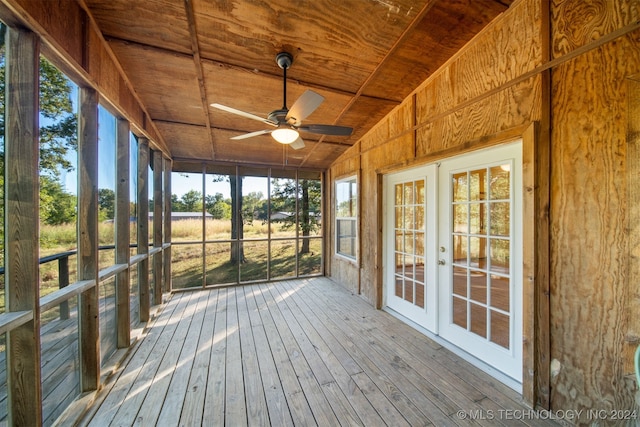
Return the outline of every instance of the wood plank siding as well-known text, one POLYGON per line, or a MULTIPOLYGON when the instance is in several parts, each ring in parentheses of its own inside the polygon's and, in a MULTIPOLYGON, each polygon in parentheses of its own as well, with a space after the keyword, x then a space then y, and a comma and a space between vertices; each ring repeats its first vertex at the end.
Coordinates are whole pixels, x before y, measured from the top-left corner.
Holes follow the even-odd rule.
MULTIPOLYGON (((383 258, 380 176, 416 166, 440 161, 463 153, 529 135, 533 143, 525 146, 525 208, 530 210, 530 221, 524 220, 523 395, 528 402, 557 410, 624 409, 637 410, 640 396, 633 374, 633 353, 640 341, 637 310, 640 298, 638 275, 637 154, 637 84, 640 68, 638 1, 598 0, 519 0, 499 16, 339 158, 329 168, 330 186, 342 176, 359 176, 360 257, 356 263, 346 262, 333 251, 327 262, 328 274, 334 279, 354 286, 370 304, 381 307, 383 258)), ((328 248, 335 248, 334 221, 329 221, 328 248)))
MULTIPOLYGON (((632 414, 626 425, 639 425, 640 391, 632 360, 640 339, 640 0, 321 0, 304 2, 239 0, 0 0, 0 21, 6 26, 4 172, 4 279, 6 306, 0 317, 0 338, 7 333, 0 375, 0 425, 76 424, 76 419, 56 417, 67 409, 85 425, 497 425, 550 425, 551 420, 506 418, 506 414, 536 408, 583 416, 567 423, 615 425, 612 415, 632 414), (446 220, 450 191, 434 184, 432 236, 417 227, 405 242, 435 243, 410 268, 416 273, 433 261, 436 321, 432 341, 398 319, 408 314, 388 303, 397 279, 400 234, 393 235, 393 189, 386 184, 401 173, 444 166, 432 182, 444 183, 456 160, 513 144, 522 152, 512 160, 509 231, 500 235, 465 233, 466 238, 497 238, 509 244, 508 274, 487 268, 488 298, 478 302, 483 340, 508 350, 516 368, 501 370, 494 353, 478 354, 444 333, 454 275, 449 248, 439 245, 457 232, 446 220), (321 234, 305 235, 302 220, 282 239, 265 224, 270 241, 322 241, 320 278, 231 287, 207 280, 208 248, 224 240, 208 241, 203 215, 202 239, 193 242, 174 236, 180 245, 171 246, 172 175, 185 172, 201 174, 203 214, 212 174, 233 180, 233 230, 223 247, 235 248, 254 237, 235 232, 241 221, 243 192, 232 177, 253 177, 242 172, 268 168, 283 174, 264 174, 268 198, 275 196, 275 178, 321 176, 321 234), (41 248, 39 139, 38 60, 42 55, 77 85, 77 275, 69 279, 69 259, 60 262, 60 289, 41 297, 38 259, 41 248), (303 134, 307 146, 297 151, 273 141, 259 119, 280 106, 283 85, 285 109, 310 88, 326 98, 309 116, 308 122, 353 127, 352 135, 303 134), (98 170, 110 168, 117 174, 116 257, 106 268, 99 261, 98 170), (348 237, 356 257, 340 255, 338 181, 356 177, 354 225, 348 237), (117 165, 103 162, 98 149, 99 105, 118 121, 117 165), (177 258, 190 244, 202 246, 194 258, 203 290, 183 292, 185 270, 177 258), (509 308, 491 307, 491 274, 510 280, 509 308), (491 315, 509 322, 509 347, 491 341, 491 315), (296 64, 283 72, 273 58, 281 51, 291 52, 296 64), (68 330, 58 331, 46 319, 57 306, 68 330), (104 305, 101 291, 111 287, 116 276, 117 299, 104 305), (125 359, 112 370, 104 362, 111 350, 125 359), (232 114, 210 106, 216 102, 251 114, 232 114), (139 320, 146 325, 141 339, 129 328, 139 320), (117 346, 101 341, 117 328, 117 346), (464 360, 477 360, 493 377, 464 360), (230 138, 261 131, 250 139, 230 138)), ((172 185, 178 197, 182 182, 172 185)))
POLYGON ((358 297, 326 278, 309 279, 188 292, 175 293, 148 327, 145 338, 136 345, 120 368, 98 396, 95 404, 82 420, 81 425, 97 426, 116 425, 392 425, 554 425, 546 420, 523 422, 498 416, 509 411, 529 411, 518 394, 388 314, 377 310, 358 297), (471 420, 459 415, 458 410, 469 414, 496 414, 493 420, 471 420))

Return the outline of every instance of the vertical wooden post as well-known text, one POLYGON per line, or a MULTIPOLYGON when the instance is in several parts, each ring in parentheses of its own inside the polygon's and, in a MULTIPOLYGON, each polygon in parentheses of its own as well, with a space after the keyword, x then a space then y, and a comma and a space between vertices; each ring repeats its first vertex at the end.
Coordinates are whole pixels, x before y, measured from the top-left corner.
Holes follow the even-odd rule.
MULTIPOLYGON (((138 215, 137 222, 138 226, 137 235, 137 254, 149 254, 149 210, 148 187, 149 147, 148 140, 142 136, 138 141, 138 178, 137 197, 138 215)), ((149 277, 149 259, 147 258, 138 263, 139 309, 140 322, 148 322, 150 312, 149 277)))
MULTIPOLYGON (((58 269, 59 285, 59 289, 63 289, 69 285, 69 262, 68 255, 59 259, 58 260, 58 269)), ((59 306, 59 315, 61 320, 65 320, 69 319, 69 307, 68 300, 62 301, 59 306)))
POLYGON ((202 288, 205 288, 207 283, 207 267, 206 244, 206 236, 207 232, 206 227, 206 216, 205 218, 206 208, 205 198, 206 196, 206 173, 207 167, 203 162, 202 167, 201 181, 202 189, 202 208, 201 235, 202 245, 201 249, 202 259, 202 282, 201 284, 202 288))
MULTIPOLYGON (((171 218, 171 183, 172 161, 169 159, 164 159, 164 243, 171 243, 171 227, 172 223, 171 218)), ((171 246, 168 246, 163 252, 163 262, 164 292, 172 292, 171 263, 171 246)))
MULTIPOLYGON (((154 151, 153 156, 153 183, 154 205, 153 236, 153 247, 162 247, 163 241, 162 235, 163 231, 163 189, 162 185, 163 167, 163 161, 162 152, 158 151, 154 151)), ((162 278, 163 268, 162 264, 163 258, 162 252, 158 252, 153 255, 154 298, 153 304, 157 305, 162 303, 162 293, 163 283, 162 278)))
MULTIPOLYGON (((116 186, 115 239, 115 252, 116 264, 129 264, 130 220, 130 159, 129 122, 124 119, 117 119, 117 135, 116 139, 117 149, 117 159, 116 170, 117 182, 116 186)), ((118 348, 127 348, 130 343, 130 271, 128 269, 116 275, 116 295, 117 339, 118 348)))
POLYGON ((39 182, 38 161, 39 157, 38 84, 39 60, 39 39, 34 33, 9 27, 7 35, 6 72, 5 169, 5 249, 6 305, 8 312, 29 311, 33 312, 33 320, 7 333, 7 377, 9 425, 42 425, 42 404, 40 358, 40 333, 38 241, 39 225, 39 182))
MULTIPOLYGON (((546 409, 551 409, 551 338, 550 334, 551 322, 550 312, 551 248, 550 240, 551 236, 551 163, 552 91, 552 71, 549 69, 541 73, 542 83, 542 108, 541 121, 535 130, 534 169, 535 228, 534 243, 535 260, 534 323, 535 331, 534 354, 534 377, 530 385, 523 384, 523 395, 529 404, 546 409), (526 392, 527 388, 534 390, 530 393, 526 392)), ((541 58, 545 63, 553 58, 552 49, 552 14, 550 2, 542 2, 542 15, 541 38, 543 50, 541 58)))
POLYGON ((88 88, 80 88, 79 92, 78 149, 78 257, 78 280, 95 280, 96 285, 80 295, 79 304, 79 312, 81 381, 81 388, 82 392, 98 389, 100 374, 100 350, 98 292, 98 135, 98 96, 95 90, 88 88))

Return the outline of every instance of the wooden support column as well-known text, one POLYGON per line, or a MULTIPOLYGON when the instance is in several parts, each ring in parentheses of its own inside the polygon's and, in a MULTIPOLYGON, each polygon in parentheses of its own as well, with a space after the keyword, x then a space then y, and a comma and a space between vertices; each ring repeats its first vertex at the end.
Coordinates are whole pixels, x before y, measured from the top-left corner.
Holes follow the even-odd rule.
POLYGON ((9 28, 7 34, 6 72, 5 169, 5 249, 6 305, 8 312, 29 311, 33 313, 32 320, 7 333, 7 377, 9 425, 42 425, 42 404, 40 358, 40 333, 38 240, 39 226, 39 137, 38 104, 39 38, 32 32, 9 28))
MULTIPOLYGON (((130 148, 129 134, 130 129, 128 120, 118 118, 117 125, 117 155, 116 174, 117 178, 116 191, 116 218, 115 241, 116 249, 115 254, 116 264, 128 264, 130 255, 129 245, 130 239, 130 148)), ((130 344, 130 270, 128 269, 116 275, 116 290, 117 342, 118 348, 127 348, 130 344)))
MULTIPOLYGON (((138 176, 137 197, 138 215, 137 222, 138 226, 137 235, 137 254, 149 254, 149 209, 148 186, 149 148, 148 140, 142 136, 138 141, 138 176)), ((149 321, 150 311, 149 261, 148 257, 138 263, 139 308, 140 321, 145 322, 149 321)))
POLYGON ((79 88, 78 141, 78 249, 78 280, 94 280, 97 284, 80 295, 79 302, 80 356, 81 373, 80 382, 82 391, 96 390, 99 384, 100 374, 100 356, 98 272, 98 138, 98 96, 96 90, 89 88, 79 88))
MULTIPOLYGON (((172 161, 165 158, 164 161, 164 242, 171 244, 171 227, 172 223, 171 218, 171 183, 172 161)), ((169 245, 163 252, 163 266, 164 288, 165 292, 172 292, 171 263, 171 246, 169 245)))
MULTIPOLYGON (((158 151, 154 151, 153 156, 153 183, 154 205, 153 234, 153 248, 162 247, 163 243, 162 232, 163 234, 163 189, 162 185, 163 167, 163 161, 162 152, 158 151)), ((163 267, 162 263, 163 259, 163 252, 156 252, 153 256, 154 295, 153 304, 157 305, 162 303, 162 293, 163 283, 162 279, 163 267)))

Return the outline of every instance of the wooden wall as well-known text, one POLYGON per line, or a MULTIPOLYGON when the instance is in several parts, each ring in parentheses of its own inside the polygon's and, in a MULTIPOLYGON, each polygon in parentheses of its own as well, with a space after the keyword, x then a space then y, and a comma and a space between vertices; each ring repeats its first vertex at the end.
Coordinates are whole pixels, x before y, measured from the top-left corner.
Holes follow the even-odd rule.
POLYGON ((351 287, 344 279, 357 277, 361 296, 373 305, 381 306, 381 175, 499 141, 501 135, 518 134, 527 125, 535 124, 537 130, 536 203, 536 291, 535 295, 536 373, 533 383, 525 386, 525 398, 533 397, 538 404, 556 410, 605 409, 627 409, 633 407, 635 382, 631 378, 631 355, 640 340, 640 266, 638 189, 640 182, 637 141, 640 107, 640 40, 638 0, 518 0, 415 91, 330 167, 330 186, 339 175, 360 174, 360 264, 345 264, 330 256, 329 274, 351 287), (527 396, 527 387, 532 387, 534 396, 527 396))
POLYGON ((629 105, 634 102, 631 77, 640 73, 640 32, 637 28, 640 1, 587 1, 552 2, 552 52, 555 59, 576 56, 552 69, 553 134, 552 142, 551 205, 551 355, 555 361, 552 382, 552 404, 558 408, 596 408, 608 410, 630 408, 633 398, 630 357, 639 340, 628 332, 638 333, 640 286, 637 275, 629 277, 630 237, 637 243, 638 224, 629 224, 631 206, 628 191, 628 167, 638 171, 637 157, 628 159, 629 145, 638 141, 626 141, 630 121, 639 120, 630 116, 629 105), (595 43, 602 44, 581 53, 595 43), (635 312, 628 310, 635 304, 635 312))
MULTIPOLYGON (((541 120, 543 115, 543 99, 542 76, 531 72, 544 63, 545 43, 542 0, 518 1, 417 89, 338 160, 330 168, 331 178, 360 172, 361 222, 361 295, 375 306, 380 306, 380 245, 381 221, 379 213, 379 173, 396 170, 481 146, 503 132, 541 120)), ((357 264, 346 265, 333 261, 330 272, 334 276, 345 276, 343 269, 356 269, 357 264)))

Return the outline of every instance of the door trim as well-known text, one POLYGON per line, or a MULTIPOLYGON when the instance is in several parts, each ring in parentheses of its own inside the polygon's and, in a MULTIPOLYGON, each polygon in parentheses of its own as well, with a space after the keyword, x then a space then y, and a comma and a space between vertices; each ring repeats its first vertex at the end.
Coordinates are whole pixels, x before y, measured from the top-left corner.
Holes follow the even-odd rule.
POLYGON ((550 290, 549 235, 550 231, 549 216, 550 190, 550 151, 548 130, 541 123, 536 121, 462 143, 456 147, 428 154, 417 159, 412 159, 378 168, 375 172, 377 176, 377 188, 378 248, 376 259, 377 271, 376 276, 377 308, 382 308, 384 286, 383 275, 383 203, 382 191, 384 175, 428 164, 452 156, 522 139, 523 221, 523 285, 522 296, 523 308, 522 321, 523 347, 522 351, 523 365, 522 396, 525 402, 532 406, 549 408, 550 390, 550 290))
MULTIPOLYGON (((441 256, 445 262, 439 269, 440 298, 439 303, 439 320, 440 336, 464 351, 469 353, 513 378, 518 384, 517 390, 521 392, 521 382, 523 377, 522 330, 523 303, 522 299, 523 281, 523 247, 522 230, 523 226, 522 203, 523 192, 522 177, 522 140, 518 139, 509 143, 487 148, 477 152, 463 154, 444 160, 439 165, 439 213, 440 217, 438 233, 439 246, 447 250, 441 256), (454 265, 451 239, 453 225, 451 191, 451 174, 476 169, 483 170, 506 163, 510 165, 509 228, 508 240, 510 244, 509 279, 509 310, 490 303, 488 294, 483 302, 466 293, 461 297, 453 297, 453 284, 451 280, 454 265), (465 307, 469 302, 479 308, 485 307, 485 337, 454 324, 452 299, 465 302, 465 307), (506 348, 489 339, 493 326, 493 321, 489 322, 489 313, 497 313, 505 309, 509 318, 509 344, 506 348), (492 365, 488 360, 496 360, 492 365)), ((484 272, 487 278, 499 273, 487 266, 469 266, 465 261, 456 265, 466 271, 484 272)), ((488 231, 475 234, 477 240, 482 235, 487 242, 504 239, 488 231)), ((488 194, 481 205, 492 204, 488 194)), ((462 236, 472 236, 472 231, 463 231, 462 236)), ((468 313, 463 317, 466 323, 472 315, 468 313)), ((466 206, 470 199, 465 199, 460 206, 466 206)), ((490 288, 485 281, 485 293, 490 288)), ((454 234, 461 235, 460 229, 454 234)), ((503 199, 499 204, 505 204, 503 199)), ((469 241, 469 253, 471 245, 469 241)))

